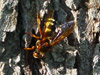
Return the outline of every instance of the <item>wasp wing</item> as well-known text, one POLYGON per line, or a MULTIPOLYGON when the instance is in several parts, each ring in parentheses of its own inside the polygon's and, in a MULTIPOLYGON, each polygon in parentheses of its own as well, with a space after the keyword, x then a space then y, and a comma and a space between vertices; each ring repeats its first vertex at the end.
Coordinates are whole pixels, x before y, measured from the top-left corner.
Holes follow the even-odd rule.
POLYGON ((67 22, 69 23, 64 24, 59 27, 60 29, 57 33, 55 38, 53 40, 51 44, 51 46, 53 46, 60 42, 61 41, 66 37, 70 35, 68 34, 71 34, 73 31, 76 25, 76 22, 72 21, 67 22))

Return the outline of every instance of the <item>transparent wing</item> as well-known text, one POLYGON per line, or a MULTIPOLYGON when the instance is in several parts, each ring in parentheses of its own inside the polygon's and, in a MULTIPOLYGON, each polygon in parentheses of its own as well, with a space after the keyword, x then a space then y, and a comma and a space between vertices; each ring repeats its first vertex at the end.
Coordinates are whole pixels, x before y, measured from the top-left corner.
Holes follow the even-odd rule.
POLYGON ((52 40, 51 46, 53 46, 61 41, 66 37, 70 35, 68 34, 71 34, 73 31, 76 25, 76 22, 72 21, 69 21, 69 22, 60 26, 60 30, 57 32, 56 36, 53 41, 52 40))

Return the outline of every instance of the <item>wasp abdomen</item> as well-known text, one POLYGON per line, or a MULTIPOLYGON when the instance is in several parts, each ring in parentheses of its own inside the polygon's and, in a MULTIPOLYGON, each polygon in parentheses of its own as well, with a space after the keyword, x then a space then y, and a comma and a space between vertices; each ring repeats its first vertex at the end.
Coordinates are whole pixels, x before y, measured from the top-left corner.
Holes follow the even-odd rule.
POLYGON ((54 23, 54 19, 50 18, 49 18, 47 22, 45 24, 46 26, 45 33, 50 33, 52 30, 52 26, 54 25, 53 21, 54 23))

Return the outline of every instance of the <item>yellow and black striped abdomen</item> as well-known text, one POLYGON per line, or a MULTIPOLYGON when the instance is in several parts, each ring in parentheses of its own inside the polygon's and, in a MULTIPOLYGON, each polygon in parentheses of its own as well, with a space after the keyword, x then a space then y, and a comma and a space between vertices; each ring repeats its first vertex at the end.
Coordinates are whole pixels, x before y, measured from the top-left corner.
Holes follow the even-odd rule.
POLYGON ((48 10, 48 13, 45 20, 44 25, 44 32, 45 36, 49 37, 51 34, 53 30, 52 29, 54 26, 54 20, 55 22, 54 17, 54 10, 48 10))
POLYGON ((46 23, 45 21, 45 27, 46 25, 45 32, 46 34, 50 33, 52 30, 52 26, 54 25, 54 21, 56 21, 52 18, 48 18, 47 21, 46 23))

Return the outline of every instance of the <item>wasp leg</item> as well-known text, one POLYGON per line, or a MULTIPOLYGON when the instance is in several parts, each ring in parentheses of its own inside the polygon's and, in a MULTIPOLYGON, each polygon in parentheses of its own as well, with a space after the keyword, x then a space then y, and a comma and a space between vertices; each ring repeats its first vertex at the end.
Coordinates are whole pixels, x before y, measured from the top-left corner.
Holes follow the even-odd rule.
POLYGON ((33 50, 37 47, 33 46, 31 47, 33 48, 24 48, 24 50, 33 50))
POLYGON ((40 24, 40 18, 38 13, 37 12, 37 18, 38 28, 39 30, 41 36, 42 34, 42 32, 40 24))
POLYGON ((26 32, 25 34, 29 35, 37 39, 39 39, 41 38, 33 34, 26 32))

